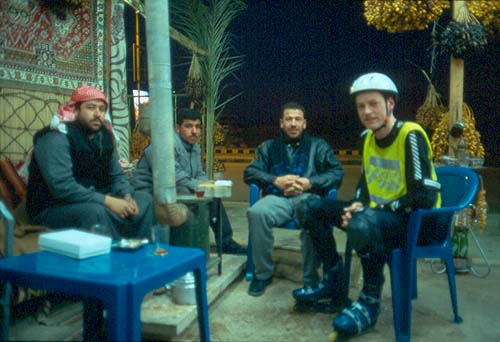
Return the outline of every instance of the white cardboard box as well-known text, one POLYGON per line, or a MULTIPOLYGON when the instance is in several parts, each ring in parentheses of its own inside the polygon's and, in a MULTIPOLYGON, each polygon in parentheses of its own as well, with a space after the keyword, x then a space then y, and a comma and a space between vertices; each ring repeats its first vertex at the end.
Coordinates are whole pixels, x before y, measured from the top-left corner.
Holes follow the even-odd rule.
POLYGON ((73 258, 82 259, 108 253, 110 252, 112 239, 108 237, 73 229, 59 231, 40 234, 39 239, 39 245, 40 249, 65 255, 73 258))

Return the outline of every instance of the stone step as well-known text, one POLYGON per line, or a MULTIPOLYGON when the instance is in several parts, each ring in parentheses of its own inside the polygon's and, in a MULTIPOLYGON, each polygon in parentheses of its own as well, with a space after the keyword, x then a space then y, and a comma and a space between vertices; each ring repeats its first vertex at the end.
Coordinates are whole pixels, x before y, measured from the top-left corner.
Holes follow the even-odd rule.
MULTIPOLYGON (((196 305, 178 305, 174 303, 168 291, 165 294, 156 295, 152 293, 148 294, 143 302, 141 309, 141 315, 143 338, 148 339, 154 339, 169 340, 183 332, 189 325, 196 321, 197 315, 196 305)), ((234 255, 223 255, 222 275, 217 275, 217 267, 212 267, 207 272, 207 293, 209 306, 243 273, 246 257, 234 255)))

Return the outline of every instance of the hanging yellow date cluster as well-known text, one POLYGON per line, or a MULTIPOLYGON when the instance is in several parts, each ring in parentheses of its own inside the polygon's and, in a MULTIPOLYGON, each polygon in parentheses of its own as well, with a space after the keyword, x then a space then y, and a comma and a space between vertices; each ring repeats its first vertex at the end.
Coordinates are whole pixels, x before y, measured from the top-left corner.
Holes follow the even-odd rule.
POLYGON ((416 117, 416 121, 423 127, 433 131, 440 121, 441 121, 442 117, 447 111, 446 107, 442 105, 437 92, 433 84, 429 83, 428 89, 426 97, 423 104, 417 109, 416 117))
POLYGON ((145 147, 150 144, 150 137, 142 133, 137 129, 133 129, 130 139, 130 160, 133 161, 140 159, 141 156, 145 147))
POLYGON ((481 176, 479 176, 480 180, 480 187, 478 192, 476 196, 476 201, 475 205, 470 205, 467 209, 467 213, 469 218, 469 222, 477 222, 479 228, 479 232, 482 233, 486 225, 487 219, 487 209, 488 207, 486 199, 486 191, 484 188, 484 184, 483 180, 481 176))
POLYGON ((197 55, 193 54, 187 76, 185 84, 185 90, 191 102, 196 103, 201 103, 205 95, 205 88, 204 83, 202 79, 201 72, 201 67, 197 55))
MULTIPOLYGON (((215 121, 214 125, 213 136, 213 141, 214 145, 219 146, 224 145, 226 138, 227 133, 227 129, 219 123, 215 121)), ((202 145, 204 138, 203 134, 198 137, 197 143, 201 145, 202 145)))
POLYGON ((466 2, 469 10, 481 23, 491 33, 500 30, 500 0, 470 0, 466 2))
POLYGON ((215 122, 214 127, 214 138, 213 136, 214 144, 217 145, 224 145, 226 137, 226 130, 222 125, 217 122, 215 122))
POLYGON ((368 24, 374 26, 379 30, 385 30, 389 32, 402 32, 412 30, 421 30, 426 29, 429 25, 440 17, 444 10, 450 7, 449 0, 393 0, 389 1, 385 0, 365 0, 364 4, 365 8, 364 14, 368 24))
MULTIPOLYGON (((463 110, 462 119, 465 125, 463 136, 470 158, 479 158, 484 159, 485 153, 484 147, 480 141, 481 137, 480 133, 476 130, 476 123, 472 109, 464 102, 463 105, 463 110)), ((439 161, 441 157, 448 154, 449 140, 449 116, 447 113, 442 116, 438 124, 434 129, 431 142, 435 161, 439 161)))
MULTIPOLYGON (((224 145, 226 138, 227 131, 226 128, 219 123, 215 121, 214 128, 214 135, 213 140, 215 145, 219 146, 224 145)), ((216 172, 224 172, 225 170, 225 166, 223 162, 216 158, 215 157, 213 164, 213 171, 216 172)))

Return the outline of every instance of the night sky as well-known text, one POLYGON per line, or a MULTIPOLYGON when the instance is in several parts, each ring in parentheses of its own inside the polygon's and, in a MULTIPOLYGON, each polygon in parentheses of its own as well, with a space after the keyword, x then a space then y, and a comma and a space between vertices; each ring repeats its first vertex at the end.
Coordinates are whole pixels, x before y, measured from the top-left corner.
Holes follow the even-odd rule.
MULTIPOLYGON (((307 111, 310 131, 327 139, 335 149, 344 148, 356 148, 362 128, 357 118, 352 101, 348 93, 350 85, 355 78, 363 73, 376 71, 388 74, 394 80, 400 91, 400 100, 395 109, 395 116, 404 120, 414 120, 417 108, 424 102, 428 83, 417 65, 429 73, 431 60, 431 29, 401 33, 388 33, 367 25, 363 16, 363 1, 308 0, 249 0, 247 10, 234 21, 231 27, 236 54, 245 55, 245 64, 238 74, 239 79, 231 80, 227 92, 227 97, 243 91, 241 96, 226 107, 221 120, 237 127, 260 127, 255 130, 249 129, 245 132, 268 132, 261 127, 278 127, 281 106, 288 101, 296 101, 304 105, 307 111)), ((500 40, 497 36, 482 54, 474 55, 465 60, 465 86, 464 99, 473 109, 490 160, 499 160, 500 102, 500 40)), ((446 106, 448 101, 449 57, 438 53, 432 79, 446 106)), ((182 92, 184 76, 182 70, 187 68, 188 52, 172 43, 172 58, 176 65, 174 69, 174 88, 182 92)), ((445 14, 440 22, 444 27, 447 23, 449 14, 445 14)), ((257 140, 268 138, 258 136, 257 140)))

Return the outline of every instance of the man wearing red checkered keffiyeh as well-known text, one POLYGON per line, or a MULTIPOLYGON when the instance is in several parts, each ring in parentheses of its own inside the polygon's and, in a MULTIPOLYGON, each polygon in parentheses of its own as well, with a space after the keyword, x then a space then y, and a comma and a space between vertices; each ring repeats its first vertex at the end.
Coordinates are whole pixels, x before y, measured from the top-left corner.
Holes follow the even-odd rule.
POLYGON ((129 237, 147 237, 152 222, 151 195, 134 192, 120 166, 110 123, 105 118, 108 102, 105 94, 96 88, 89 86, 83 86, 73 91, 70 101, 60 107, 49 127, 44 128, 35 135, 33 159, 30 165, 27 199, 27 211, 33 223, 55 228, 76 227, 87 229, 98 223, 106 226, 114 238, 129 237))
MULTIPOLYGON (((52 129, 56 129, 66 134, 66 123, 71 122, 76 120, 76 111, 79 109, 78 104, 86 101, 97 100, 103 101, 107 108, 109 107, 106 96, 103 92, 91 86, 83 86, 74 90, 68 103, 59 106, 51 121, 50 126, 52 129)), ((108 112, 106 112, 103 123, 113 134, 113 138, 117 141, 119 140, 118 136, 113 130, 110 117, 108 112)))

